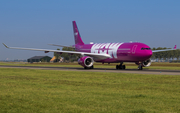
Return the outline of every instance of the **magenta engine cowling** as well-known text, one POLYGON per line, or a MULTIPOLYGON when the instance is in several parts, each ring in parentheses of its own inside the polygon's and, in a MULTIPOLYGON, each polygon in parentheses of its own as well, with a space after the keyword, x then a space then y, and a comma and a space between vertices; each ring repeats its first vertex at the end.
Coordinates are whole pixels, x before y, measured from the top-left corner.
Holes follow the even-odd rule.
POLYGON ((93 60, 92 58, 88 56, 85 56, 78 59, 78 64, 84 67, 91 68, 89 67, 93 66, 94 61, 93 60))

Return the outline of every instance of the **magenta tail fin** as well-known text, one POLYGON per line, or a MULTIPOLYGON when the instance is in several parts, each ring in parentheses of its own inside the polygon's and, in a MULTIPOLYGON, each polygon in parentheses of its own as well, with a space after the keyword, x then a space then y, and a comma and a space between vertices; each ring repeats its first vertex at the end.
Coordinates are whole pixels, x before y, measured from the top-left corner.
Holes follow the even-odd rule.
POLYGON ((75 44, 82 45, 84 45, 84 42, 82 40, 79 32, 75 21, 71 22, 73 23, 73 27, 74 33, 75 44))

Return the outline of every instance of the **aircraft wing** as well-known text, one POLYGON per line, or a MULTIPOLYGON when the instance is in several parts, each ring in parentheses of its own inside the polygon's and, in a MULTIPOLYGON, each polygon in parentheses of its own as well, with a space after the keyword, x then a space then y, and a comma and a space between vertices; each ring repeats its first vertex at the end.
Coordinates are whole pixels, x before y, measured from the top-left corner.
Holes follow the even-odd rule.
POLYGON ((153 53, 158 52, 167 51, 176 50, 176 44, 175 47, 173 49, 169 49, 159 50, 152 50, 153 53))
POLYGON ((14 47, 9 47, 3 43, 3 44, 6 48, 13 49, 29 50, 40 51, 44 51, 45 53, 50 52, 66 53, 73 54, 78 54, 83 56, 83 55, 92 57, 97 60, 103 60, 109 58, 110 58, 112 57, 108 54, 101 54, 93 53, 81 52, 71 51, 67 51, 55 50, 43 49, 29 48, 14 47))
POLYGON ((76 47, 68 46, 61 45, 51 44, 47 44, 49 45, 62 47, 73 48, 74 48, 76 47))

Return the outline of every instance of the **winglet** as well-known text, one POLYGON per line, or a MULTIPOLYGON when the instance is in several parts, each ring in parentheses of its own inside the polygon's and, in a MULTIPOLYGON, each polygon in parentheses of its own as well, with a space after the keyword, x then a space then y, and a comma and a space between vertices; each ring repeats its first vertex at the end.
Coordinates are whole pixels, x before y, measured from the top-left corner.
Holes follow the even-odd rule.
POLYGON ((6 44, 2 43, 6 48, 9 48, 6 44))
POLYGON ((174 49, 176 49, 177 46, 175 45, 174 49))

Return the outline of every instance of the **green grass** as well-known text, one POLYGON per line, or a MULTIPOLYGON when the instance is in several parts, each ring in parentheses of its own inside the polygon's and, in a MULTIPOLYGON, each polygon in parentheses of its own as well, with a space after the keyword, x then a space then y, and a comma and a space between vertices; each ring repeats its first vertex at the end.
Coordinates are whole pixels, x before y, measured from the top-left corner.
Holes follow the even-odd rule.
POLYGON ((88 72, 59 71, 49 70, 22 69, 0 68, 0 112, 27 112, 25 113, 34 112, 50 112, 54 113, 67 112, 84 112, 105 112, 103 113, 111 112, 134 113, 149 113, 160 112, 164 113, 171 112, 180 112, 180 76, 160 75, 127 74, 123 73, 110 73, 88 72))

